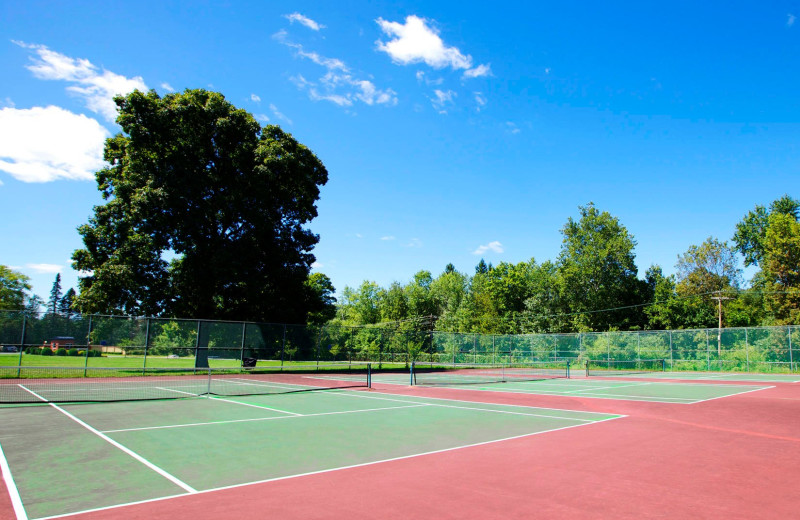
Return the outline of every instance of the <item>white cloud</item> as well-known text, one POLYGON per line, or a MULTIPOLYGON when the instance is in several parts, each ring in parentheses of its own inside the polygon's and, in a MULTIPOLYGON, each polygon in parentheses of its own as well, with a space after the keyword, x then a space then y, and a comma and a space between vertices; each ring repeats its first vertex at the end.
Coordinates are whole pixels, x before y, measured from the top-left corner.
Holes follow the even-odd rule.
POLYGON ((490 64, 481 64, 474 68, 466 70, 463 74, 464 79, 468 79, 492 75, 490 67, 490 64))
POLYGON ((113 100, 114 95, 125 95, 136 89, 147 91, 147 86, 141 77, 128 78, 104 69, 100 70, 88 60, 72 58, 51 50, 43 45, 31 44, 15 41, 17 45, 33 51, 37 57, 31 57, 32 63, 26 67, 39 79, 67 81, 74 84, 67 87, 67 91, 77 95, 83 99, 87 107, 92 111, 100 114, 109 121, 115 121, 117 114, 117 108, 113 100))
POLYGON ((160 84, 161 88, 169 92, 174 92, 175 90, 169 83, 165 82, 164 82, 160 84))
POLYGON ((386 52, 395 63, 406 65, 417 63, 424 63, 434 68, 439 69, 449 67, 455 70, 472 68, 472 56, 464 55, 458 48, 446 46, 435 28, 428 25, 428 20, 412 15, 406 18, 405 23, 391 22, 380 18, 376 21, 386 35, 394 38, 385 43, 380 40, 376 42, 378 50, 386 52))
POLYGON ((5 171, 22 182, 49 182, 57 179, 94 180, 94 172, 104 166, 103 155, 104 140, 109 136, 109 132, 94 119, 70 112, 60 107, 50 106, 27 109, 3 108, 0 112, 0 170, 5 171))
POLYGON ((442 114, 446 113, 446 106, 453 103, 454 99, 457 95, 457 93, 451 90, 444 91, 437 89, 434 92, 435 97, 431 98, 432 105, 442 114))
POLYGON ((413 248, 420 248, 423 246, 422 241, 417 238, 412 238, 410 242, 406 245, 406 247, 413 248))
POLYGON ((261 98, 257 95, 253 93, 253 94, 250 95, 250 100, 254 102, 259 103, 261 102, 261 98))
POLYGON ((364 237, 363 236, 361 233, 356 233, 355 236, 360 239, 364 237))
POLYGON ((796 16, 793 14, 789 13, 787 16, 787 21, 786 25, 789 27, 793 26, 796 20, 796 16))
POLYGON ((312 30, 317 31, 326 27, 325 25, 320 24, 313 20, 297 12, 291 14, 283 16, 287 19, 292 23, 297 22, 303 25, 312 30))
POLYGON ((274 104, 270 104, 269 107, 273 114, 275 118, 284 122, 288 124, 288 125, 292 125, 293 124, 291 119, 290 119, 281 112, 278 109, 274 104))
POLYGON ((10 107, 13 108, 16 106, 14 102, 8 97, 7 97, 0 101, 0 108, 10 107))
POLYGON ((270 119, 266 114, 260 113, 258 114, 254 114, 254 116, 257 120, 261 121, 266 122, 270 121, 270 119))
POLYGON ((493 241, 485 245, 481 245, 471 254, 476 255, 480 255, 490 251, 497 253, 503 253, 504 251, 502 244, 498 241, 493 241))
POLYGON ((65 267, 61 265, 42 263, 34 263, 36 264, 28 263, 25 267, 35 272, 40 273, 52 273, 50 274, 60 273, 65 267))
POLYGON ((325 266, 324 265, 324 264, 320 262, 316 261, 312 263, 310 267, 313 269, 319 269, 325 266))
POLYGON ((505 123, 506 131, 512 134, 519 134, 521 131, 517 125, 513 122, 507 122, 505 123))
POLYGON ((380 238, 380 240, 385 241, 391 241, 395 240, 395 236, 384 236, 380 238))
POLYGON ((551 71, 551 68, 548 67, 544 69, 546 75, 549 75, 551 71))

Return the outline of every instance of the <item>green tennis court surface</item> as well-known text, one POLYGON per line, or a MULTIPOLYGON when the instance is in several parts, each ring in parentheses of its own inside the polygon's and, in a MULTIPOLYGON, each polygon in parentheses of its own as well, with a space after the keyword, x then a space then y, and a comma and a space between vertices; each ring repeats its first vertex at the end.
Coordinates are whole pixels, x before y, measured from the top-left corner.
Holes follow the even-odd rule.
MULTIPOLYGON (((770 388, 769 386, 739 385, 704 383, 661 382, 604 378, 575 378, 569 379, 558 378, 529 381, 458 385, 450 386, 458 389, 580 397, 689 404, 770 388)), ((373 376, 373 383, 409 385, 409 378, 400 374, 377 374, 373 376)))
POLYGON ((86 404, 5 406, 0 408, 0 445, 10 471, 11 495, 28 518, 42 518, 287 477, 460 448, 595 423, 620 417, 615 415, 391 395, 372 391, 340 389, 305 393, 86 404))
POLYGON ((800 374, 741 373, 711 372, 677 372, 668 371, 664 372, 656 372, 641 374, 633 374, 627 375, 620 372, 619 377, 629 378, 628 377, 656 379, 691 380, 715 381, 770 382, 774 382, 795 383, 800 382, 800 374))

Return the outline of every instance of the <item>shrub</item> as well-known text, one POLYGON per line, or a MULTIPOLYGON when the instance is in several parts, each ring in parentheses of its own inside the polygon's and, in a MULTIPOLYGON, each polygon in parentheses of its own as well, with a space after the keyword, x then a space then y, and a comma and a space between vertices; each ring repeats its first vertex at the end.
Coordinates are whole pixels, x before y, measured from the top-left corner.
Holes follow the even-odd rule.
POLYGON ((63 348, 58 348, 56 352, 56 356, 66 356, 67 354, 67 350, 63 348))
POLYGON ((48 347, 44 347, 43 349, 42 347, 40 354, 44 356, 51 356, 53 355, 53 351, 49 348, 48 347))
POLYGON ((71 356, 79 356, 83 354, 77 349, 72 348, 74 349, 68 349, 68 355, 71 356))
POLYGON ((41 349, 37 347, 29 347, 25 349, 24 350, 25 354, 34 355, 40 355, 41 353, 41 349))

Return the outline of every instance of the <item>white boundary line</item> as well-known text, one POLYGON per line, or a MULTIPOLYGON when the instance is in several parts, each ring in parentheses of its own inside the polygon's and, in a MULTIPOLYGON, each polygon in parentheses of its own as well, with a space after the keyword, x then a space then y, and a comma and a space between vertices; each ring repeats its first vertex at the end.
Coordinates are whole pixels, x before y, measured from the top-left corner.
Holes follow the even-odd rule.
MULTIPOLYGON (((119 449, 183 489, 190 493, 196 493, 196 490, 176 477, 167 472, 149 461, 140 455, 119 443, 91 426, 65 410, 53 403, 47 403, 52 407, 60 412, 110 444, 119 449)), ((19 387, 45 402, 47 401, 39 395, 20 384, 19 387)))
POLYGON ((709 401, 719 399, 726 398, 734 396, 768 389, 775 388, 775 386, 766 386, 764 387, 759 387, 749 390, 738 392, 732 394, 705 399, 701 400, 697 400, 691 403, 686 404, 695 404, 709 401))
POLYGON ((257 422, 273 420, 302 419, 301 418, 322 416, 347 414, 388 410, 429 406, 434 406, 429 404, 420 403, 410 406, 397 406, 380 408, 331 412, 327 412, 312 414, 295 414, 291 416, 263 417, 259 418, 237 419, 196 423, 190 423, 143 427, 112 430, 106 430, 102 433, 113 433, 177 428, 199 426, 230 424, 249 422, 257 422))
POLYGON ((8 463, 1 446, 0 447, 0 472, 5 482, 8 493, 10 497, 17 520, 28 520, 19 492, 13 479, 9 464, 8 463))
MULTIPOLYGON (((194 494, 203 494, 278 481, 362 467, 389 462, 436 454, 463 449, 524 438, 557 431, 586 426, 618 419, 628 416, 620 415, 620 416, 603 419, 584 424, 578 424, 545 430, 499 439, 464 445, 421 453, 396 457, 352 465, 315 471, 304 473, 273 478, 198 491, 194 494)), ((186 496, 186 494, 182 494, 114 505, 100 508, 91 509, 35 519, 33 520, 50 520, 99 511, 105 511, 128 506, 150 503, 186 496)))
MULTIPOLYGON (((245 406, 274 411, 286 414, 299 416, 303 414, 296 413, 282 410, 275 408, 263 406, 247 403, 236 401, 215 396, 207 396, 207 397, 216 401, 221 401, 228 402, 245 406)), ((194 396, 197 394, 192 394, 188 392, 185 392, 168 388, 156 387, 157 389, 194 396)))

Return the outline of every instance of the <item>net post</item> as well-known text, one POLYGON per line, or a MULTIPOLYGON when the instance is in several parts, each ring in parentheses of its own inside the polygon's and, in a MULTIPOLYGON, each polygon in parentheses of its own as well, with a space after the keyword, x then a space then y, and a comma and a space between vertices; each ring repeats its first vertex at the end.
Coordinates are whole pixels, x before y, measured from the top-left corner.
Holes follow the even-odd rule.
POLYGON ((585 363, 585 374, 587 378, 589 375, 589 360, 586 360, 585 363))
POLYGON ((367 387, 371 389, 372 387, 372 376, 371 363, 367 363, 367 387))
POLYGON ((415 367, 416 361, 412 361, 411 365, 410 366, 410 373, 409 386, 413 386, 414 385, 414 381, 415 367))
POLYGON ((284 361, 285 344, 286 338, 286 326, 284 323, 283 328, 283 333, 281 351, 281 370, 283 369, 284 361))
POLYGON ((570 370, 571 362, 568 358, 567 360, 566 363, 566 378, 569 379, 571 378, 570 370))
POLYGON ((210 398, 211 394, 211 367, 209 366, 207 370, 208 370, 207 389, 206 394, 206 398, 210 398))

